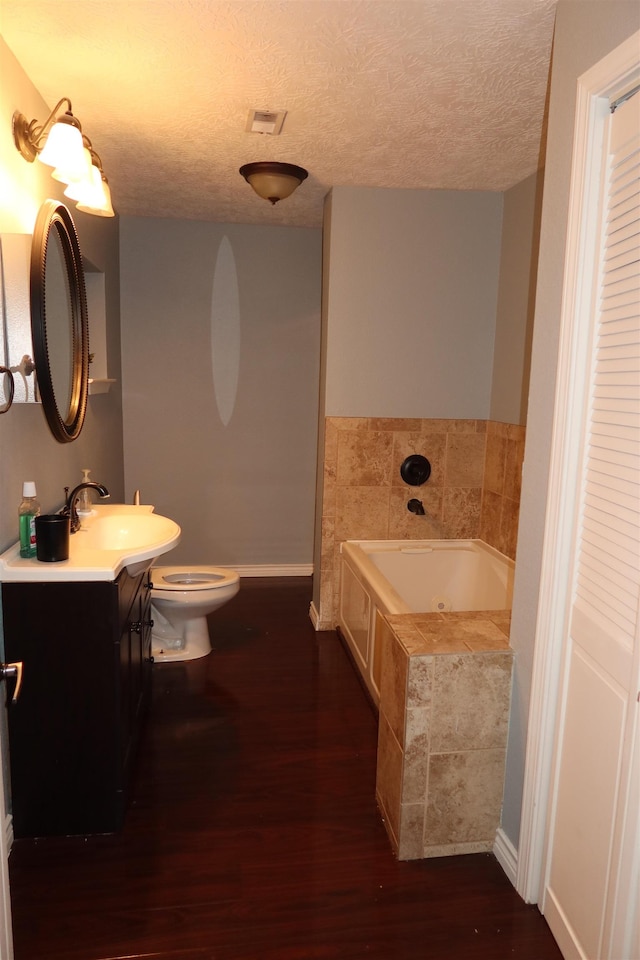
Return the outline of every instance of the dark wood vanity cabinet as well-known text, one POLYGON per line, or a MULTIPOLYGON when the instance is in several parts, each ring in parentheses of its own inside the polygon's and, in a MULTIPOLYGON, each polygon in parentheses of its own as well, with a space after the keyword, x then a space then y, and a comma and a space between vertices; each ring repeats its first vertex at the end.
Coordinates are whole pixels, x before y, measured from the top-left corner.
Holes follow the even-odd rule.
POLYGON ((151 634, 149 578, 147 573, 132 577, 124 570, 115 582, 92 582, 2 583, 2 596, 6 660, 24 662, 23 685, 18 701, 8 709, 13 826, 16 837, 28 837, 115 832, 122 824, 140 730, 150 694, 151 672, 151 634))

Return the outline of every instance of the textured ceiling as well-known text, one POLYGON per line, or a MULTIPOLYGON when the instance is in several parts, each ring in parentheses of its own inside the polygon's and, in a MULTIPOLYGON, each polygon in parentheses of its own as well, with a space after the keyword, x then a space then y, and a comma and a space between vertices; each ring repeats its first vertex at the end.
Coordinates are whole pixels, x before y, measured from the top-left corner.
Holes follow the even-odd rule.
POLYGON ((323 199, 332 186, 505 190, 537 170, 556 0, 0 0, 0 28, 5 40, 50 107, 66 95, 102 160, 120 214, 268 224, 320 226, 323 199), (244 162, 274 159, 305 166, 310 176, 292 196, 274 207, 257 197, 236 171, 244 162), (251 108, 289 111, 280 137, 246 133, 246 119, 251 108))

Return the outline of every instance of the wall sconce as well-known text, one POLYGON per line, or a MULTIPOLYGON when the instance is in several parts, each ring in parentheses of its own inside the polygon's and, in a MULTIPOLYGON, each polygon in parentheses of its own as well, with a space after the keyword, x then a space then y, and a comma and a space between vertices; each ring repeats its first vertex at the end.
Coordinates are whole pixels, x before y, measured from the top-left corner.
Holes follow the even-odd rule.
POLYGON ((309 174, 306 170, 298 166, 287 163, 267 161, 263 162, 254 162, 243 165, 239 170, 241 174, 259 196, 270 201, 274 205, 280 200, 290 196, 309 174))
POLYGON ((99 156, 95 152, 88 137, 83 135, 80 123, 73 114, 70 100, 64 96, 58 103, 42 126, 34 119, 30 121, 17 110, 13 116, 13 133, 15 146, 26 161, 32 162, 36 159, 53 167, 52 177, 68 185, 65 195, 76 201, 78 209, 90 214, 108 217, 114 216, 108 184, 99 156), (68 106, 64 113, 59 113, 64 104, 68 106))

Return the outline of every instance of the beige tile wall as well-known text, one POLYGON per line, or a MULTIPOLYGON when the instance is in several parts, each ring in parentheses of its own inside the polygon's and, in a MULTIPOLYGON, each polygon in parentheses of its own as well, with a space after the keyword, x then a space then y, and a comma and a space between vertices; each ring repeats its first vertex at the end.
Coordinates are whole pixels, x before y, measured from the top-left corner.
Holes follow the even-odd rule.
POLYGON ((521 478, 525 441, 525 426, 488 421, 487 426, 481 519, 479 537, 511 558, 515 559, 521 488, 521 478))
POLYGON ((325 630, 335 626, 338 592, 340 542, 347 539, 452 539, 480 537, 514 559, 520 494, 520 477, 524 446, 524 427, 481 420, 469 420, 326 417, 325 422, 325 457, 323 467, 322 534, 318 627, 325 630), (409 454, 422 454, 430 460, 432 471, 429 481, 421 487, 408 486, 400 477, 400 465, 409 454), (420 516, 408 512, 407 501, 414 497, 422 501, 426 515, 420 516))

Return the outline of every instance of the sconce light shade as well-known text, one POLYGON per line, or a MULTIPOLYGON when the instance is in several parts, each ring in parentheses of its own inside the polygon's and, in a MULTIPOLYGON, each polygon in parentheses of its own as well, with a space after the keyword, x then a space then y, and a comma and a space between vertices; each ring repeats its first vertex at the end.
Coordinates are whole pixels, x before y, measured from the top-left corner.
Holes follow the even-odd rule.
MULTIPOLYGON (((92 164, 90 154, 87 175, 81 180, 70 182, 64 192, 66 197, 77 202, 93 198, 95 192, 94 169, 99 176, 99 172, 92 164)), ((51 175, 55 178, 56 171, 51 175)))
POLYGON ((78 121, 72 116, 65 114, 52 127, 46 139, 44 147, 38 154, 38 159, 42 162, 55 168, 53 175, 55 179, 67 183, 83 179, 88 173, 81 130, 78 121))
POLYGON ((51 174, 52 178, 66 184, 80 184, 86 182, 91 177, 92 160, 90 152, 86 147, 83 147, 83 162, 81 168, 76 166, 75 161, 73 161, 71 167, 66 163, 60 166, 56 166, 51 174), (80 177, 76 176, 78 172, 82 173, 80 177))
POLYGON ((107 217, 114 217, 115 213, 112 205, 110 189, 106 179, 94 165, 93 167, 93 178, 96 179, 96 174, 99 181, 95 183, 95 193, 90 198, 83 198, 77 202, 77 209, 84 212, 98 216, 107 217))
POLYGON ((64 192, 68 198, 76 201, 77 209, 97 216, 110 217, 115 216, 111 200, 110 190, 107 182, 97 165, 92 164, 90 177, 84 181, 70 184, 64 192))
POLYGON ((111 204, 110 194, 108 186, 103 179, 101 172, 96 165, 91 164, 89 177, 82 181, 71 183, 64 192, 65 196, 72 200, 76 201, 78 210, 102 216, 114 216, 113 208, 111 204))
POLYGON ((288 163, 265 161, 245 164, 239 169, 240 173, 260 197, 269 201, 273 204, 291 195, 294 191, 308 176, 308 172, 301 167, 288 163))

